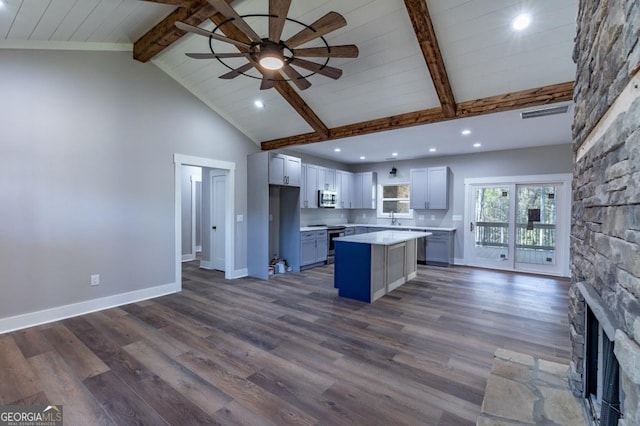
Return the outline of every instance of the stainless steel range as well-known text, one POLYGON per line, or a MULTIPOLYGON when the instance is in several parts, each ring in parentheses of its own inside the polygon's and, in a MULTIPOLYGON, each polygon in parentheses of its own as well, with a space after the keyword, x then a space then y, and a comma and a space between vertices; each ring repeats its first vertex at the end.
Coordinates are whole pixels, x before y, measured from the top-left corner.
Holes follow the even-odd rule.
POLYGON ((328 254, 327 263, 333 263, 334 261, 335 250, 334 243, 334 239, 345 235, 345 226, 327 226, 328 234, 328 254))

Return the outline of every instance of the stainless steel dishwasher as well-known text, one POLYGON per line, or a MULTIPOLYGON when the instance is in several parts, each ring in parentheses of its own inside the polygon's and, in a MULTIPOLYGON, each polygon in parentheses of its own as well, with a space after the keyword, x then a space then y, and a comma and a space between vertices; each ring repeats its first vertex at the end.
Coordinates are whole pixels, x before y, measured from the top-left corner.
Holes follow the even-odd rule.
MULTIPOLYGON (((426 264, 426 251, 427 237, 425 237, 417 239, 417 263, 420 264, 426 264)), ((411 229, 411 231, 424 232, 426 232, 424 230, 420 229, 411 229)))

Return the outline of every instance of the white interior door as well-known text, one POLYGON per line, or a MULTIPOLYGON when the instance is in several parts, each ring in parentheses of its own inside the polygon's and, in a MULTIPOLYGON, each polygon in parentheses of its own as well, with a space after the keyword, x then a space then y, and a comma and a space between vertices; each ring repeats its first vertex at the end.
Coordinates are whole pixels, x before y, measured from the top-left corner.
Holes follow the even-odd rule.
POLYGON ((570 231, 570 177, 560 176, 564 178, 555 180, 532 177, 518 177, 500 182, 499 178, 486 179, 490 182, 469 183, 465 181, 467 197, 465 229, 465 255, 466 263, 472 266, 556 275, 569 276, 568 235, 570 231))
POLYGON ((213 269, 225 271, 225 248, 226 210, 225 200, 226 198, 226 175, 212 175, 211 180, 211 255, 213 269))

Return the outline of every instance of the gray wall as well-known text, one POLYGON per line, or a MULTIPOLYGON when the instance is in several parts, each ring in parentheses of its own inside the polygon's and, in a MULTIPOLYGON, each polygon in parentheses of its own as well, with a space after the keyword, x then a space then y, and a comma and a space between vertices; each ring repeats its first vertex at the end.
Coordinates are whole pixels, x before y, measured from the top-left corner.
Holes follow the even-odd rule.
MULTIPOLYGON (((445 165, 451 167, 450 208, 446 211, 430 210, 418 213, 425 216, 424 220, 418 220, 416 213, 414 220, 401 220, 402 225, 409 225, 443 227, 457 227, 456 235, 455 258, 463 258, 463 242, 462 221, 452 221, 452 215, 464 216, 464 179, 469 178, 565 173, 572 173, 572 146, 568 144, 513 150, 498 151, 454 156, 444 156, 411 160, 343 166, 339 168, 356 172, 371 171, 377 172, 378 184, 386 184, 390 182, 409 182, 409 169, 445 165), (389 177, 389 171, 393 165, 398 169, 396 177, 389 177), (436 216, 432 221, 431 215, 436 216)), ((316 211, 312 209, 302 209, 304 224, 345 222, 340 212, 346 212, 350 223, 378 223, 391 224, 389 219, 377 219, 374 210, 337 210, 333 212, 316 211), (366 213, 366 218, 361 217, 366 213)), ((306 162, 316 164, 313 158, 307 157, 306 162)))
MULTIPOLYGON (((185 255, 192 254, 193 245, 192 226, 193 218, 192 205, 192 177, 202 177, 202 170, 200 167, 188 166, 182 166, 182 187, 181 191, 182 201, 182 254, 185 255)), ((200 232, 197 226, 196 232, 200 232)), ((200 207, 196 206, 196 210, 200 207)))
MULTIPOLYGON (((175 281, 174 200, 174 153, 236 162, 235 213, 242 214, 246 211, 246 156, 259 148, 152 64, 133 61, 129 52, 40 51, 0 50, 0 200, 0 319, 21 314, 170 283, 175 281), (101 286, 89 287, 90 274, 101 274, 101 286)), ((236 223, 236 268, 246 268, 246 228, 244 223, 236 223)))

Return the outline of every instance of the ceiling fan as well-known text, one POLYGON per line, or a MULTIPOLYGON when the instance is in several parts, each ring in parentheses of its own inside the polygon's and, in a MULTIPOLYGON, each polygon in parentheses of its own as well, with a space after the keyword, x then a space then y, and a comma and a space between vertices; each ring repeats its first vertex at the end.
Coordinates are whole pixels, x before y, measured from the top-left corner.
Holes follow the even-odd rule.
POLYGON ((207 0, 226 20, 215 27, 212 32, 179 21, 174 24, 180 30, 208 37, 211 53, 186 53, 188 57, 199 59, 217 59, 232 70, 219 77, 223 79, 232 79, 240 75, 257 78, 245 73, 254 68, 262 74, 260 90, 272 88, 276 81, 291 81, 302 91, 312 85, 306 78, 316 73, 333 79, 339 79, 343 70, 327 65, 330 58, 357 58, 359 49, 354 45, 330 46, 323 36, 348 24, 343 16, 335 12, 330 12, 308 25, 287 17, 292 0, 269 0, 269 15, 262 14, 241 16, 224 0, 207 0), (243 18, 255 16, 269 18, 268 37, 262 39, 243 18), (231 23, 247 37, 247 41, 228 37, 217 32, 222 26, 231 23), (230 53, 215 53, 212 46, 212 40, 228 43, 237 47, 240 52, 230 53), (301 30, 286 40, 280 40, 287 21, 303 26, 301 30), (222 59, 245 57, 249 62, 237 68, 233 68, 226 64, 222 59), (318 38, 325 45, 318 47, 299 47, 318 38), (324 58, 324 63, 313 62, 302 58, 324 58), (311 72, 303 76, 295 67, 311 72), (288 78, 282 78, 281 71, 288 78))

